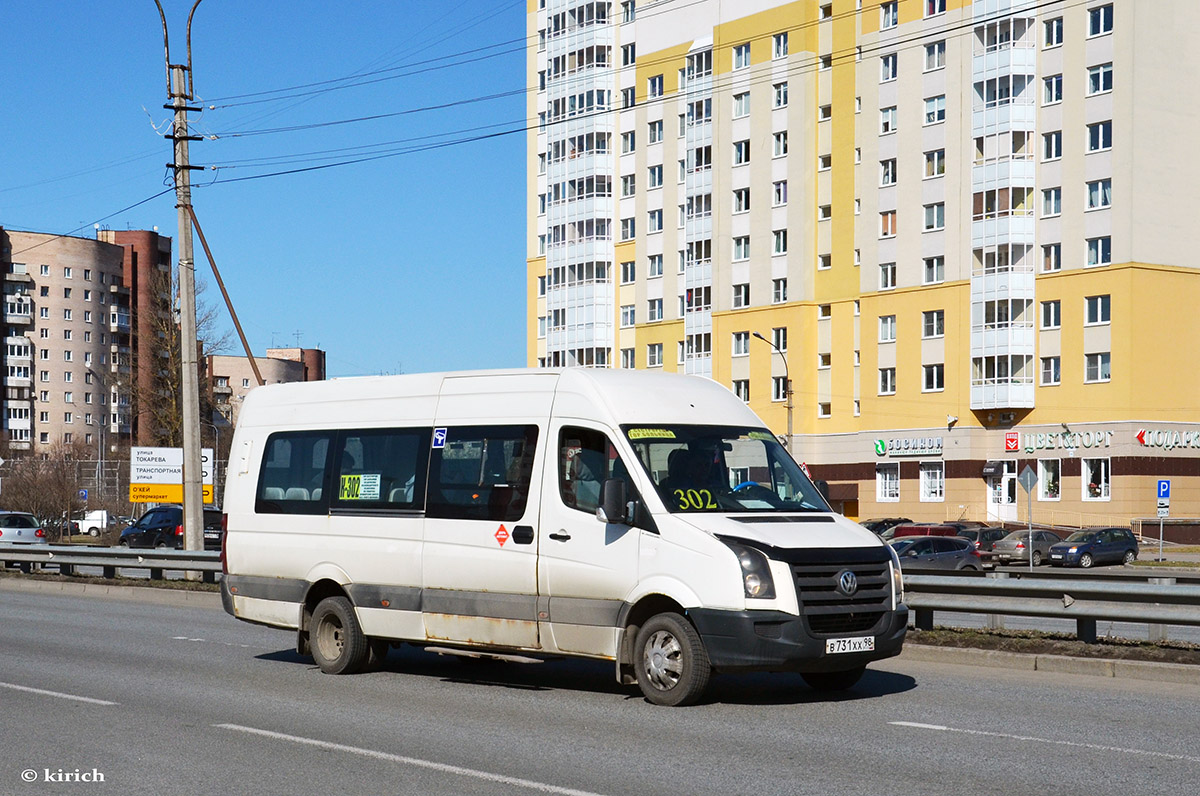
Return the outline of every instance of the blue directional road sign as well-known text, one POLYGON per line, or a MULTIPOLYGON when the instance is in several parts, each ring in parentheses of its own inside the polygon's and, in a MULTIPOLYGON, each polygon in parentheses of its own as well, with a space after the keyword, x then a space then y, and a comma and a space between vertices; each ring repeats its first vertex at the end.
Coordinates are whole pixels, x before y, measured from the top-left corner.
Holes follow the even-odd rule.
POLYGON ((78 496, 80 500, 86 501, 88 498, 88 489, 80 489, 78 492, 78 496))
POLYGON ((1157 481, 1157 498, 1160 500, 1169 500, 1170 496, 1170 480, 1165 479, 1157 481))

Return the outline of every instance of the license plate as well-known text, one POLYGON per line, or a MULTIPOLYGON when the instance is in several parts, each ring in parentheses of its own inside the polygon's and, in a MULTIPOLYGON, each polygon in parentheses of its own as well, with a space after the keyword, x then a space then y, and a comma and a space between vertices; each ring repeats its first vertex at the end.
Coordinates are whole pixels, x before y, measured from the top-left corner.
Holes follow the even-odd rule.
POLYGON ((1051 558, 1054 559, 1059 559, 1063 558, 1063 554, 1051 554, 1051 558))
POLYGON ((867 652, 874 651, 875 647, 875 640, 873 636, 866 637, 840 638, 827 639, 826 644, 826 654, 832 654, 862 652, 867 652))
POLYGON ((219 538, 219 532, 205 532, 204 535, 205 538, 219 538))

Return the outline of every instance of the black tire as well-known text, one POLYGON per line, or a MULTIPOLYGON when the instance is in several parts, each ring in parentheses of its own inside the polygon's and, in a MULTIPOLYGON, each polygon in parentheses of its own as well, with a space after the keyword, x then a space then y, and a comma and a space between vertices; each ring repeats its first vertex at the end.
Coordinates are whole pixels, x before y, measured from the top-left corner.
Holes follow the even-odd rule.
POLYGON ((828 672, 808 672, 800 674, 806 683, 815 690, 822 691, 842 691, 851 689, 861 678, 867 667, 863 666, 848 670, 828 672))
POLYGON ((654 616, 644 624, 638 632, 634 647, 634 663, 638 685, 646 699, 655 705, 680 706, 692 704, 699 700, 708 686, 712 673, 710 661, 698 632, 684 617, 673 613, 665 613, 654 616))
POLYGON ((1040 551, 1034 550, 1032 554, 1032 562, 1034 567, 1040 566, 1042 562, 1042 555, 1040 551))
POLYGON ((1137 555, 1135 551, 1131 550, 1127 550, 1124 555, 1122 562, 1125 565, 1130 565, 1134 563, 1137 559, 1137 555))
POLYGON ((1081 568, 1090 568, 1093 566, 1094 560, 1090 553, 1084 553, 1080 556, 1079 563, 1081 568))
POLYGON ((89 536, 94 537, 99 537, 99 529, 95 527, 92 528, 89 528, 87 532, 89 536))
POLYGON ((165 541, 159 540, 154 547, 157 549, 167 549, 168 546, 165 541))
POLYGON ((319 603, 313 613, 310 622, 310 641, 312 656, 322 671, 329 674, 350 674, 360 671, 367 660, 370 652, 368 641, 363 634, 352 604, 345 596, 327 597, 319 603))

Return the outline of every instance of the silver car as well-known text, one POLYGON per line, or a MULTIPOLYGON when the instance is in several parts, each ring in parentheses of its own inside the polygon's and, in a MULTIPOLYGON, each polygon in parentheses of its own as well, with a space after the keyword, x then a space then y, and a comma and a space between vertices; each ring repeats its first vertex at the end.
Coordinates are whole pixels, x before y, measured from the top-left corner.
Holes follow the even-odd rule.
POLYGON ((0 544, 48 544, 47 535, 41 523, 31 514, 22 512, 6 511, 0 511, 0 544))
POLYGON ((901 561, 902 571, 939 570, 982 570, 982 563, 978 552, 973 543, 961 537, 923 536, 907 536, 887 542, 893 547, 901 561))
MULTIPOLYGON (((1013 531, 1003 538, 995 542, 992 552, 999 564, 1028 563, 1030 559, 1029 552, 1029 530, 1013 531)), ((1043 530, 1033 530, 1033 565, 1037 566, 1049 559, 1049 547, 1063 540, 1057 534, 1043 530)))

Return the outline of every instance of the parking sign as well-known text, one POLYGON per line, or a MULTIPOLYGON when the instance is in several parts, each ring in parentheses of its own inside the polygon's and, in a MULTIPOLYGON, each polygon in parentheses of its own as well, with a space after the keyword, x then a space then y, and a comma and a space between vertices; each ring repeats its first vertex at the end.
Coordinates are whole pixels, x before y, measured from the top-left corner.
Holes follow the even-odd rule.
POLYGON ((1157 498, 1160 500, 1170 500, 1170 480, 1165 479, 1157 480, 1157 498))

